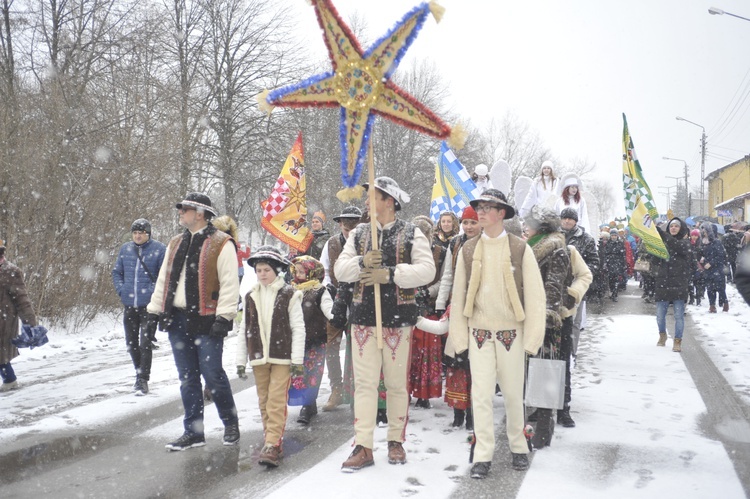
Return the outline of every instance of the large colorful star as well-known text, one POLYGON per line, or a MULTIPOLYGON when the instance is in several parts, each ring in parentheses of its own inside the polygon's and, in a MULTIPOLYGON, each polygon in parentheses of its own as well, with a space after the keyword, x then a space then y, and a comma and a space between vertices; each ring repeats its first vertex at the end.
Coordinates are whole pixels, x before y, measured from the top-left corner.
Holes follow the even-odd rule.
POLYGON ((367 51, 363 52, 356 38, 340 17, 330 0, 312 0, 313 5, 328 49, 333 70, 310 78, 296 84, 274 90, 265 95, 265 103, 271 106, 300 107, 340 107, 340 131, 342 180, 346 188, 353 188, 357 186, 363 167, 375 115, 379 115, 392 121, 440 139, 445 139, 451 135, 451 129, 427 108, 389 80, 431 11, 437 15, 443 9, 434 3, 423 3, 408 13, 367 51))

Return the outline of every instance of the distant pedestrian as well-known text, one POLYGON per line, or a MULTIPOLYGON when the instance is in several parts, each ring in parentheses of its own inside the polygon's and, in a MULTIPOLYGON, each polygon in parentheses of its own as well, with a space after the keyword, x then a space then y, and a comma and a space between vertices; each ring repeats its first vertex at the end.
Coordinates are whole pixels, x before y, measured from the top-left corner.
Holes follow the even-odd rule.
POLYGON ((127 349, 131 357, 136 373, 135 383, 133 389, 136 396, 146 395, 149 391, 148 383, 150 379, 153 343, 155 340, 156 326, 153 322, 149 325, 147 307, 153 293, 158 274, 165 256, 166 246, 162 243, 151 238, 152 232, 151 222, 144 218, 139 218, 131 224, 132 241, 125 243, 121 247, 111 275, 116 292, 124 306, 123 322, 127 349))
POLYGON ((5 258, 6 247, 4 241, 0 240, 0 377, 2 377, 2 385, 0 385, 0 393, 18 389, 17 377, 11 364, 12 360, 19 355, 19 351, 11 341, 19 335, 19 318, 23 323, 35 327, 39 325, 31 302, 28 296, 23 273, 18 267, 5 258))
POLYGON ((611 300, 617 303, 618 297, 618 293, 621 284, 627 276, 626 251, 625 246, 619 236, 617 229, 613 228, 610 231, 610 238, 603 247, 603 263, 606 273, 609 286, 611 300))
POLYGON ((169 451, 180 451, 205 445, 204 426, 204 404, 201 376, 204 380, 224 425, 223 445, 237 445, 240 438, 237 412, 228 378, 222 364, 224 339, 231 330, 237 311, 239 288, 236 251, 230 236, 214 227, 211 220, 218 215, 209 197, 204 193, 191 192, 176 206, 184 232, 170 240, 151 300, 147 307, 151 323, 159 321, 160 328, 168 332, 174 358, 181 384, 180 389, 185 414, 183 422, 184 432, 180 438, 166 445, 169 451))
MULTIPOLYGON (((330 234, 327 229, 325 229, 324 225, 326 221, 326 216, 321 210, 314 213, 311 224, 313 239, 306 253, 306 254, 311 256, 317 260, 320 260, 323 249, 326 243, 330 239, 330 234)), ((291 260, 293 257, 289 256, 291 260)))
POLYGON ((711 225, 705 225, 701 228, 703 245, 701 263, 704 269, 704 275, 709 303, 709 313, 717 313, 716 303, 718 294, 718 304, 725 313, 729 310, 729 306, 726 294, 726 276, 725 267, 727 264, 727 257, 725 249, 722 243, 718 238, 711 225))

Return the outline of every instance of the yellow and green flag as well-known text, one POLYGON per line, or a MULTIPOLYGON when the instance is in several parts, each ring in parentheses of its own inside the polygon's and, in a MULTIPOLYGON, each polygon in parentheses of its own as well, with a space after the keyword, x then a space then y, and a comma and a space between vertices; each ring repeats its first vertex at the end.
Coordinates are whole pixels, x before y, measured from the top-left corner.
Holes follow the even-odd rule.
POLYGON ((623 112, 623 177, 626 213, 628 219, 630 232, 643 240, 645 248, 648 253, 663 259, 669 259, 669 253, 656 228, 656 222, 658 214, 652 193, 642 173, 641 167, 636 155, 632 138, 629 132, 626 118, 623 112))

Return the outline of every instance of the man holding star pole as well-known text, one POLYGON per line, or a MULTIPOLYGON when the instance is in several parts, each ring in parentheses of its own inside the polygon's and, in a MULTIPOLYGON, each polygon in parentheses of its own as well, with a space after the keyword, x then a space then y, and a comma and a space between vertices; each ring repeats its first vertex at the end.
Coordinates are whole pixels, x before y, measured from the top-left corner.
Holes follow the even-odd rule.
POLYGON ((407 460, 402 446, 408 414, 407 374, 409 362, 410 336, 417 312, 413 289, 434 279, 435 269, 429 242, 413 225, 397 219, 396 213, 410 198, 393 179, 386 177, 375 178, 372 160, 372 133, 376 115, 441 140, 448 139, 459 149, 464 135, 460 128, 450 128, 416 99, 389 81, 400 61, 431 13, 438 21, 444 10, 434 2, 419 4, 367 50, 363 51, 350 29, 342 20, 330 0, 311 0, 329 53, 332 70, 292 85, 260 94, 259 101, 261 108, 271 112, 274 106, 294 107, 339 108, 341 122, 340 132, 342 180, 345 188, 336 195, 344 202, 361 197, 364 190, 371 186, 368 203, 372 214, 370 227, 360 226, 353 232, 335 266, 335 272, 340 281, 356 283, 352 307, 353 364, 355 376, 355 450, 342 466, 343 471, 351 472, 374 464, 372 452, 377 403, 377 386, 382 365, 386 385, 389 426, 388 437, 388 459, 391 464, 403 464, 407 460), (366 157, 369 165, 369 184, 358 185, 366 157))

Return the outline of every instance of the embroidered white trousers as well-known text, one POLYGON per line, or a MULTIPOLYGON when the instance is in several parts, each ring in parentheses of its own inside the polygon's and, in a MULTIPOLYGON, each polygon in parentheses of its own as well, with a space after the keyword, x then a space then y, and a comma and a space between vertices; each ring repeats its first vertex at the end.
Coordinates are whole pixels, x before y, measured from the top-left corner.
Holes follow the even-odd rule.
POLYGON ((375 327, 356 325, 352 325, 352 355, 354 382, 354 414, 355 444, 373 449, 373 435, 376 422, 380 373, 382 368, 386 391, 386 399, 388 422, 387 441, 404 442, 409 404, 408 393, 411 335, 412 327, 396 328, 383 328, 383 349, 378 348, 375 327))
POLYGON ((471 395, 474 414, 474 429, 476 441, 473 462, 492 462, 495 444, 494 431, 493 402, 495 395, 495 384, 499 384, 504 402, 506 414, 506 431, 512 453, 526 454, 530 451, 523 433, 524 421, 523 391, 525 375, 525 359, 521 330, 507 331, 490 331, 470 328, 469 341, 469 357, 472 380, 471 395))

